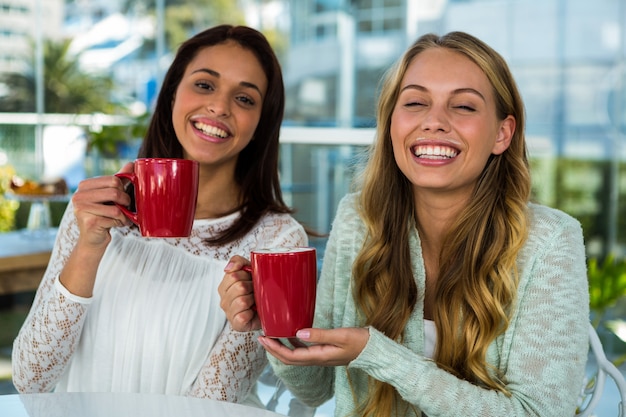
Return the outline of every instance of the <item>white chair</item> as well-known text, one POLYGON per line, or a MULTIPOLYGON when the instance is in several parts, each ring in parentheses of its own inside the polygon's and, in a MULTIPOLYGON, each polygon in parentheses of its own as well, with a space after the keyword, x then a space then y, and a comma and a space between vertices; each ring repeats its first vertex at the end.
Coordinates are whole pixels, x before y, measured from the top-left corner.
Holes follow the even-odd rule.
POLYGON ((620 395, 620 401, 618 405, 619 417, 626 417, 626 382, 622 374, 613 363, 607 359, 604 350, 597 333, 594 327, 590 323, 589 328, 589 343, 592 354, 597 364, 597 372, 584 386, 582 398, 582 402, 575 417, 587 417, 591 416, 599 401, 603 393, 607 374, 614 380, 620 395))

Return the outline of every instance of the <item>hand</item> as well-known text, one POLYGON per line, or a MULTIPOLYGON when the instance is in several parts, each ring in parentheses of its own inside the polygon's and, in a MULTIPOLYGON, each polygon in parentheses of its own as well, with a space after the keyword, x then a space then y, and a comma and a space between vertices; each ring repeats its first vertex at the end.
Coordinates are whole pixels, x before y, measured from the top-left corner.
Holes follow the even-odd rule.
MULTIPOLYGON (((77 190, 72 197, 72 201, 79 230, 79 237, 59 277, 60 282, 70 293, 83 297, 91 297, 99 264, 104 253, 111 239, 109 231, 111 227, 126 225, 130 224, 130 220, 125 217, 119 208, 111 203, 117 203, 121 205, 129 205, 131 200, 129 195, 125 193, 122 180, 115 176, 102 176, 81 181, 77 190)), ((133 163, 127 163, 119 172, 133 172, 133 163)))
POLYGON ((260 320, 256 312, 252 281, 249 273, 243 270, 244 266, 249 265, 249 261, 241 256, 234 256, 230 260, 225 269, 225 275, 217 290, 221 299, 220 306, 226 314, 227 318, 234 330, 242 332, 256 330, 261 328, 260 320))
MULTIPOLYGON (((123 180, 112 175, 86 179, 80 182, 77 190, 72 197, 72 201, 80 232, 79 243, 93 247, 106 247, 110 240, 109 231, 111 227, 130 225, 130 221, 114 203, 127 206, 131 203, 130 197, 124 190, 123 180)), ((133 172, 133 162, 127 164, 118 172, 133 172)))
POLYGON ((268 352, 285 364, 305 366, 313 365, 320 366, 340 366, 347 365, 361 353, 369 339, 369 331, 365 328, 348 328, 326 329, 311 328, 298 331, 297 336, 299 340, 312 345, 296 344, 292 341, 295 348, 291 349, 274 339, 263 336, 258 339, 268 352))

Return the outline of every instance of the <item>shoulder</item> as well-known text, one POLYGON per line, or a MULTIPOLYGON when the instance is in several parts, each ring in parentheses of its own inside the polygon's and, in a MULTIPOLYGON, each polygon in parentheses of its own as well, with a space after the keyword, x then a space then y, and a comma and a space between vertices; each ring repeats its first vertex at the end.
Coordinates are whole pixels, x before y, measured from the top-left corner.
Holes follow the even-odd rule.
POLYGON ((335 222, 336 224, 338 220, 343 221, 359 218, 360 192, 354 192, 345 195, 340 201, 338 205, 335 222))
POLYGON ((255 241, 259 244, 275 246, 277 245, 286 246, 304 246, 308 244, 308 237, 305 229, 303 225, 295 219, 292 215, 285 213, 268 212, 262 216, 257 225, 251 232, 255 237, 255 241))
POLYGON ((529 204, 529 228, 528 237, 519 259, 532 263, 535 260, 549 258, 555 260, 559 258, 567 259, 567 262, 573 262, 577 263, 585 260, 585 247, 582 227, 579 221, 570 215, 559 210, 538 204, 529 204))
POLYGON ((349 231, 349 235, 361 235, 360 230, 364 229, 364 224, 360 214, 360 192, 348 193, 340 200, 332 225, 331 231, 349 231))
POLYGON ((281 229, 288 228, 304 228, 291 214, 283 213, 269 212, 264 214, 259 221, 259 225, 262 227, 269 227, 281 229))
POLYGON ((529 213, 530 229, 529 236, 538 239, 548 239, 565 232, 582 235, 582 228, 580 222, 570 215, 562 211, 547 206, 534 203, 529 203, 528 207, 529 213))
POLYGON ((330 238, 331 240, 339 242, 340 240, 344 244, 360 246, 366 234, 366 227, 360 214, 360 192, 346 194, 339 202, 335 217, 332 224, 330 238))

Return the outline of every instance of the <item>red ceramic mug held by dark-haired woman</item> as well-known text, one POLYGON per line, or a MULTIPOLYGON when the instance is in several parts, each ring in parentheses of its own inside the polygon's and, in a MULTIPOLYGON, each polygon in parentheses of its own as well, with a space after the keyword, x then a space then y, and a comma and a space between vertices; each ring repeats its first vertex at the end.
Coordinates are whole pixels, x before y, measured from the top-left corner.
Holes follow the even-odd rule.
POLYGON ((125 207, 117 205, 131 221, 139 226, 142 236, 149 237, 189 237, 193 224, 197 199, 199 175, 199 165, 197 161, 174 158, 142 158, 135 160, 133 173, 119 173, 115 176, 128 179, 134 186, 135 213, 125 207))

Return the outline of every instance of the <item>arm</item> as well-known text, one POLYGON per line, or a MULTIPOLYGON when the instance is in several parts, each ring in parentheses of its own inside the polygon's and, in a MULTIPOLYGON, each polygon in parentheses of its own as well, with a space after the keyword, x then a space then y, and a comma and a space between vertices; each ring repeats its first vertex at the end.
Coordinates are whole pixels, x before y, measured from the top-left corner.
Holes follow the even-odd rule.
MULTIPOLYGON (((31 310, 15 340, 12 356, 14 386, 21 392, 42 392, 51 391, 64 371, 77 345, 84 322, 87 306, 90 302, 98 266, 110 239, 109 229, 113 226, 127 224, 127 220, 116 206, 106 203, 113 201, 123 205, 131 202, 118 178, 110 176, 90 179, 81 182, 64 214, 50 261, 34 300, 31 310)), ((127 164, 122 171, 132 171, 132 164, 127 164)))
POLYGON ((463 381, 440 369, 432 362, 392 341, 372 328, 369 343, 359 357, 350 364, 351 368, 361 369, 378 379, 392 384, 406 401, 414 404, 429 416, 496 415, 559 417, 573 414, 582 384, 588 349, 588 297, 584 246, 580 226, 572 220, 560 218, 558 223, 551 223, 532 237, 531 248, 522 255, 520 270, 521 277, 518 302, 512 322, 506 332, 490 350, 489 360, 505 372, 507 387, 512 393, 511 397, 463 381))
MULTIPOLYGON (((228 322, 208 357, 190 391, 189 395, 203 397, 232 402, 241 402, 245 400, 267 364, 266 354, 263 347, 256 341, 261 334, 259 326, 249 326, 243 331, 236 331, 228 322)), ((257 246, 264 247, 293 246, 306 246, 309 240, 303 228, 289 216, 278 216, 265 220, 254 233, 257 246)), ((243 275, 243 280, 247 279, 248 274, 241 271, 241 266, 246 263, 245 259, 237 256, 230 262, 235 273, 243 275)), ((250 286, 250 299, 254 302, 250 286)), ((219 285, 221 291, 224 283, 219 285)), ((249 311, 251 304, 246 307, 249 311)))
POLYGON ((266 355, 261 345, 257 343, 258 331, 240 332, 233 330, 230 324, 226 325, 188 394, 190 396, 206 398, 237 403, 241 403, 245 400, 267 363, 266 355))
POLYGON ((69 204, 61 222, 57 238, 49 264, 37 292, 30 311, 14 342, 12 354, 13 382, 17 390, 22 393, 43 392, 51 391, 63 372, 77 345, 84 321, 86 311, 90 300, 72 296, 58 281, 58 277, 71 251, 78 234, 75 218, 72 214, 72 204, 69 204))
MULTIPOLYGON (((338 255, 340 240, 335 228, 333 227, 326 246, 321 274, 317 289, 314 328, 331 329, 339 327, 343 313, 344 303, 339 301, 351 295, 348 291, 348 282, 350 278, 351 260, 346 258, 346 254, 338 255)), ((264 345, 270 354, 268 358, 275 373, 292 393, 304 403, 312 407, 317 407, 334 396, 334 369, 328 361, 322 366, 306 366, 286 365, 274 356, 275 352, 265 344, 264 345)), ((344 211, 341 203, 334 223, 343 224, 352 217, 353 213, 344 211)), ((275 341, 261 339, 263 343, 272 343, 277 348, 288 349, 275 341)))

